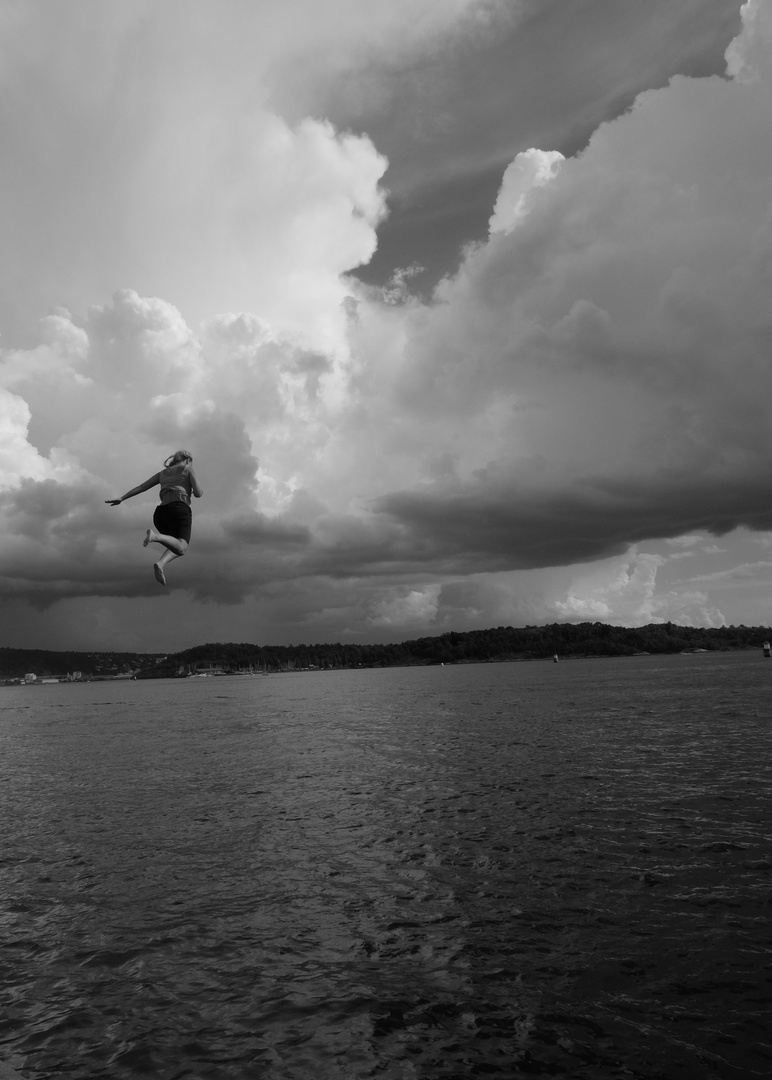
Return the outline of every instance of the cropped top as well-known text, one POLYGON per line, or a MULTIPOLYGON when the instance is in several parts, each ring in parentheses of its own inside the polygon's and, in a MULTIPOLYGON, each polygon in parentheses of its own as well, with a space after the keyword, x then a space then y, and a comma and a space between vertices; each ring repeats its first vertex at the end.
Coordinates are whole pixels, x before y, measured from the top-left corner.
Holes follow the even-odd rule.
POLYGON ((173 465, 162 470, 159 475, 160 479, 160 494, 161 502, 170 502, 178 500, 190 505, 191 497, 191 485, 188 473, 188 465, 185 463, 173 465))

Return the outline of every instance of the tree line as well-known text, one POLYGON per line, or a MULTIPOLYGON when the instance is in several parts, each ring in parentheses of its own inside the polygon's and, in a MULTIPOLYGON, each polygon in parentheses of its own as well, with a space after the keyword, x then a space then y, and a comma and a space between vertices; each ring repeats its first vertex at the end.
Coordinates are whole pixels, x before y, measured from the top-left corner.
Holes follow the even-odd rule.
POLYGON ((225 672, 253 671, 278 672, 282 671, 493 662, 548 659, 557 654, 560 659, 676 653, 695 650, 718 651, 759 648, 772 637, 771 627, 728 626, 713 628, 689 627, 667 622, 631 628, 613 626, 595 621, 520 627, 502 626, 490 629, 454 632, 391 644, 324 643, 277 646, 246 643, 209 643, 173 654, 26 650, 0 648, 0 679, 18 679, 30 672, 58 677, 80 671, 84 679, 131 673, 138 678, 179 677, 214 669, 225 672))
POLYGON ((449 633, 391 644, 351 644, 331 643, 307 645, 267 646, 245 643, 209 643, 155 661, 143 669, 140 677, 163 677, 192 674, 206 670, 278 672, 292 670, 324 670, 348 668, 541 660, 557 655, 561 658, 600 657, 674 653, 697 650, 718 651, 759 648, 772 636, 772 628, 733 626, 714 628, 683 627, 669 622, 634 628, 618 627, 596 622, 522 627, 501 626, 493 629, 449 633))

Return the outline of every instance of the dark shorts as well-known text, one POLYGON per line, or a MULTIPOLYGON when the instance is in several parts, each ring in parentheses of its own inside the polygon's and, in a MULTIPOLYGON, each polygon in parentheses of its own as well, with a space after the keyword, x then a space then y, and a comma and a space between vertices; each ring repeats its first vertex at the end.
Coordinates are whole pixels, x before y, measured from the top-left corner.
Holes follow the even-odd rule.
POLYGON ((158 505, 154 511, 153 522, 156 531, 163 534, 190 543, 192 520, 192 514, 190 506, 180 500, 158 505))

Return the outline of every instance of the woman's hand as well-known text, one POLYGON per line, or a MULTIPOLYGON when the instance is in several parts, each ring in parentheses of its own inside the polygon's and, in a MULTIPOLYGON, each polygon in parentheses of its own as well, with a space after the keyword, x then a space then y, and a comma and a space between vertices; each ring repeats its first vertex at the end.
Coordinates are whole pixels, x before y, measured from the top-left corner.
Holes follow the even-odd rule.
POLYGON ((122 503, 122 499, 118 498, 120 499, 106 500, 105 499, 106 504, 113 506, 117 506, 121 504, 122 503))

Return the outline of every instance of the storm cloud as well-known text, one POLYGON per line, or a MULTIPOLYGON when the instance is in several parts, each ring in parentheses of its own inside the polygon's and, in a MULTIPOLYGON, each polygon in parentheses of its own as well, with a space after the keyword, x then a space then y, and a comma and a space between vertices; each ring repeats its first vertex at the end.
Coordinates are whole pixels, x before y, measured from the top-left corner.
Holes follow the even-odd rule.
MULTIPOLYGON (((722 619, 704 580, 655 597, 656 574, 677 552, 649 553, 641 546, 694 534, 724 536, 741 527, 761 535, 772 530, 772 317, 772 2, 753 0, 743 7, 743 29, 728 51, 726 76, 672 78, 665 87, 641 92, 629 110, 597 127, 586 146, 572 157, 543 145, 520 152, 503 171, 486 239, 473 243, 428 300, 410 293, 411 271, 403 269, 384 290, 350 276, 372 257, 388 206, 385 157, 367 134, 338 130, 327 120, 284 121, 265 98, 218 139, 215 160, 206 158, 217 116, 186 126, 171 92, 160 98, 172 112, 127 154, 140 196, 122 207, 105 202, 107 240, 128 251, 102 279, 125 278, 109 298, 75 307, 95 284, 68 281, 58 306, 40 320, 36 338, 0 349, 0 590, 22 622, 28 607, 61 627, 68 609, 120 642, 141 640, 149 611, 164 610, 163 642, 172 642, 182 620, 186 644, 212 636, 245 636, 357 635, 565 617, 722 619), (112 509, 103 503, 152 475, 178 445, 192 450, 205 495, 195 506, 191 553, 169 572, 175 595, 160 594, 140 544, 153 506, 149 495, 112 509), (167 129, 176 133, 166 161, 157 142, 167 129), (210 208, 207 194, 219 178, 224 196, 210 208)), ((475 11, 492 20, 496 4, 427 5, 423 42, 443 39, 475 11)), ((367 47, 405 49, 406 11, 396 4, 367 47)), ((70 223, 52 225, 50 267, 64 279, 70 223)), ((372 31, 360 27, 338 45, 340 66, 372 31)), ((96 236, 94 220, 82 220, 85 235, 96 236)), ((92 89, 110 79, 100 65, 92 89)))

